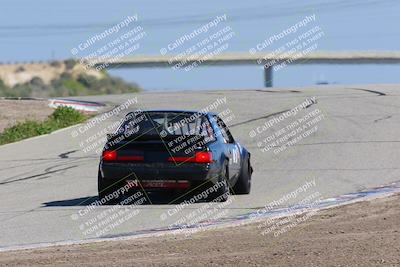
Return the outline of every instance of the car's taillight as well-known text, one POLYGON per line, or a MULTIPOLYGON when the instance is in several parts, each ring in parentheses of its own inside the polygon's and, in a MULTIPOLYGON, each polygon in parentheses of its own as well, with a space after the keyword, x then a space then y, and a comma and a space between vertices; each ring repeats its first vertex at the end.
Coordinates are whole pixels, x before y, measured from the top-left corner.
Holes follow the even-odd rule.
POLYGON ((170 157, 169 156, 168 161, 173 162, 182 162, 201 163, 211 163, 212 161, 212 153, 210 152, 196 152, 195 156, 193 157, 170 157))
POLYGON ((117 160, 117 152, 115 151, 103 151, 102 157, 104 161, 113 161, 117 160))
POLYGON ((143 161, 144 159, 144 157, 139 155, 132 155, 122 156, 118 155, 117 151, 113 151, 115 150, 111 151, 104 151, 102 156, 104 161, 143 161))
POLYGON ((195 162, 198 163, 211 163, 212 161, 212 153, 210 152, 196 152, 195 157, 195 162))

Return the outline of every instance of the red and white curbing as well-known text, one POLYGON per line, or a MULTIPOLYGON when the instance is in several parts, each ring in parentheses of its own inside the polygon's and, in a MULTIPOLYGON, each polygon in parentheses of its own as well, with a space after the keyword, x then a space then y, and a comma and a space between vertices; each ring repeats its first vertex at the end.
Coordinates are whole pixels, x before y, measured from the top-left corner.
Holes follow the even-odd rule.
POLYGON ((48 106, 52 108, 63 107, 72 107, 72 108, 80 111, 93 112, 98 112, 107 105, 101 103, 89 101, 72 100, 64 99, 48 99, 49 102, 48 106))

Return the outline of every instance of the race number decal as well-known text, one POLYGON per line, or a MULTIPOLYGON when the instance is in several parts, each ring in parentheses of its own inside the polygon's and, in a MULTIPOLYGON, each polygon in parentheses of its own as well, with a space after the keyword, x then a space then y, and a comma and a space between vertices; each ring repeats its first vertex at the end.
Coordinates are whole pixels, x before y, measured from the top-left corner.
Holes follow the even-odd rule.
POLYGON ((235 146, 232 152, 232 160, 234 164, 238 164, 240 161, 240 150, 238 146, 235 146))

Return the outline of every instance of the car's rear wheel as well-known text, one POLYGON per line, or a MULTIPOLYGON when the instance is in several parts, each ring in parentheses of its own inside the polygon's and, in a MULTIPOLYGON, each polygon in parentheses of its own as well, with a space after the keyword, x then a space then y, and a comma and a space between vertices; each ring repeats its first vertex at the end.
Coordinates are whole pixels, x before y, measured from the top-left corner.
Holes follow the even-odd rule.
POLYGON ((233 187, 232 190, 234 194, 249 194, 251 189, 251 180, 252 170, 250 162, 250 159, 248 154, 247 153, 244 159, 240 174, 236 183, 233 187))
POLYGON ((220 176, 221 176, 219 183, 220 185, 217 190, 214 197, 213 201, 218 202, 224 202, 228 200, 230 194, 229 185, 229 174, 228 167, 227 163, 225 163, 223 169, 223 170, 220 176))

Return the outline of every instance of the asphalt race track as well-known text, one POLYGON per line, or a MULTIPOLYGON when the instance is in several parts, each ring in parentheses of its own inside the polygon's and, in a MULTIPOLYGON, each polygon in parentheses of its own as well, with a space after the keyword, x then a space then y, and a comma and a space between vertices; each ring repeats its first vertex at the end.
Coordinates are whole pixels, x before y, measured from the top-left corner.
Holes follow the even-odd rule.
MULTIPOLYGON (((223 218, 255 210, 295 190, 307 182, 315 180, 315 186, 304 193, 304 197, 318 191, 322 199, 386 184, 400 180, 400 136, 400 87, 393 85, 371 86, 345 86, 266 90, 259 90, 143 93, 134 95, 117 95, 84 97, 80 99, 104 102, 115 106, 137 97, 137 103, 132 105, 130 109, 201 109, 226 97, 226 103, 218 104, 217 111, 228 110, 230 128, 235 138, 251 151, 254 170, 251 195, 236 196, 219 211, 223 218), (317 109, 324 115, 322 120, 316 124, 318 129, 279 153, 274 153, 274 149, 262 152, 257 143, 284 126, 317 109), (249 137, 250 132, 284 111, 291 109, 313 96, 317 101, 296 115, 276 124, 267 131, 259 133, 253 138, 249 137)), ((104 136, 107 126, 122 118, 127 109, 119 114, 92 126, 82 134, 83 124, 44 136, 0 147, 0 247, 83 239, 96 237, 95 231, 89 233, 90 219, 113 208, 113 213, 134 211, 125 206, 107 206, 97 207, 84 215, 80 215, 87 205, 96 200, 97 192, 97 175, 99 158, 94 149, 84 152, 88 145, 86 141, 97 134, 104 136)), ((101 235, 110 237, 135 233, 139 231, 167 227, 199 208, 204 207, 205 203, 189 204, 173 215, 174 205, 168 204, 170 200, 160 198, 136 207, 139 211, 128 220, 101 235)), ((283 205, 289 205, 300 201, 298 197, 286 201, 283 205)), ((217 204, 213 203, 206 208, 213 211, 217 204)))

